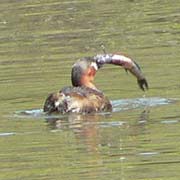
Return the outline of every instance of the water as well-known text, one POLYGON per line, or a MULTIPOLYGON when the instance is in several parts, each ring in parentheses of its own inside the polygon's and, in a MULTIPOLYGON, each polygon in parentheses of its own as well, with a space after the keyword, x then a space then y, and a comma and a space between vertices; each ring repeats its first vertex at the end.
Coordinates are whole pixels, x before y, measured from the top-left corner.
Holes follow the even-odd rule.
POLYGON ((59 0, 29 1, 8 1, 1 1, 0 12, 0 116, 1 123, 0 128, 0 179, 7 180, 24 179, 29 180, 34 179, 38 180, 53 179, 111 179, 134 180, 138 179, 159 180, 180 180, 180 114, 179 110, 180 104, 180 87, 179 74, 180 64, 179 60, 180 54, 179 48, 180 44, 180 4, 178 0, 166 1, 138 1, 134 0, 108 1, 103 0, 93 1, 81 0, 75 1, 59 0), (91 56, 101 52, 100 44, 104 43, 108 52, 123 52, 136 60, 141 66, 148 80, 150 89, 145 93, 138 89, 135 79, 130 74, 128 75, 120 68, 108 65, 99 71, 96 78, 97 87, 102 90, 111 99, 114 108, 112 113, 89 115, 81 115, 77 114, 48 117, 42 113, 43 103, 48 94, 70 84, 70 73, 72 65, 78 58, 90 55, 91 56))

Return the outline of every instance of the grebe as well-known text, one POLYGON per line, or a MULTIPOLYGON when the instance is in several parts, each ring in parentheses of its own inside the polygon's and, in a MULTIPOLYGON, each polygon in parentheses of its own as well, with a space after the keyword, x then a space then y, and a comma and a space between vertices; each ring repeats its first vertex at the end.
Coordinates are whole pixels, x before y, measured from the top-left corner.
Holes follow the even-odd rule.
POLYGON ((110 64, 122 66, 126 71, 130 71, 137 79, 138 84, 140 88, 144 91, 148 89, 148 85, 147 81, 142 72, 138 64, 130 58, 125 56, 121 54, 99 54, 93 57, 86 57, 79 60, 73 65, 71 75, 71 80, 73 86, 65 87, 58 92, 50 94, 47 98, 44 105, 44 110, 47 114, 56 113, 62 113, 62 114, 71 112, 82 113, 87 113, 107 111, 112 111, 112 106, 108 98, 101 91, 97 89, 93 82, 97 70, 101 68, 105 64, 110 64))

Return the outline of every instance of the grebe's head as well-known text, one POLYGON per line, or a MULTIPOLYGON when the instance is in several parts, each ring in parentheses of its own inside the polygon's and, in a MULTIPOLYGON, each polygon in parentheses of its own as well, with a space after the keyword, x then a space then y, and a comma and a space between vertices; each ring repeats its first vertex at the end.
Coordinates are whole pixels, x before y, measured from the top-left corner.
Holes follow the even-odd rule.
POLYGON ((94 88, 93 81, 96 73, 99 68, 96 62, 93 57, 86 57, 79 60, 73 65, 71 75, 72 85, 75 86, 84 86, 82 85, 92 88, 94 88))

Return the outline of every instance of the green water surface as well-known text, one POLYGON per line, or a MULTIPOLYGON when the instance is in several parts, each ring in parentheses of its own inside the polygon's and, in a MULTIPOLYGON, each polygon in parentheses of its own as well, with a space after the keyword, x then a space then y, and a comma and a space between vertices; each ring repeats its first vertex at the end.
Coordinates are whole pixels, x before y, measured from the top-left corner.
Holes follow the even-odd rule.
POLYGON ((75 1, 61 0, 1 0, 0 5, 0 180, 77 180, 81 179, 124 180, 180 180, 180 174, 180 49, 180 0, 174 0, 140 0, 95 0, 79 0, 75 1), (38 110, 42 108, 45 99, 50 92, 57 91, 63 87, 71 84, 70 75, 72 64, 79 58, 86 56, 93 56, 102 52, 99 44, 104 44, 108 53, 123 52, 137 61, 141 66, 148 80, 150 89, 146 92, 142 92, 137 86, 135 78, 125 73, 120 67, 106 66, 97 73, 96 84, 112 101, 120 100, 144 98, 150 99, 156 97, 170 99, 170 103, 165 105, 161 104, 154 106, 143 106, 136 108, 121 109, 110 114, 100 115, 76 115, 64 116, 54 119, 47 119, 43 116, 37 116, 17 115, 17 112, 34 109, 38 110))

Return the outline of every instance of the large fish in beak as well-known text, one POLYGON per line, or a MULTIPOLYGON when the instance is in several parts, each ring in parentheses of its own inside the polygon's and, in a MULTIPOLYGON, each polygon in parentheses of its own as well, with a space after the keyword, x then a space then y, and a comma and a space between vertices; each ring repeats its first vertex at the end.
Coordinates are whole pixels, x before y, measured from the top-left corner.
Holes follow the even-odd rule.
POLYGON ((98 66, 98 67, 102 67, 105 64, 112 64, 122 66, 125 70, 130 72, 131 73, 137 78, 137 82, 140 88, 144 91, 148 89, 148 85, 147 81, 142 72, 139 65, 134 61, 128 57, 125 56, 120 54, 99 54, 95 56, 94 55, 94 60, 95 60, 98 66))

